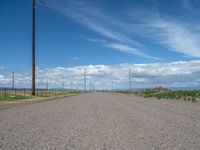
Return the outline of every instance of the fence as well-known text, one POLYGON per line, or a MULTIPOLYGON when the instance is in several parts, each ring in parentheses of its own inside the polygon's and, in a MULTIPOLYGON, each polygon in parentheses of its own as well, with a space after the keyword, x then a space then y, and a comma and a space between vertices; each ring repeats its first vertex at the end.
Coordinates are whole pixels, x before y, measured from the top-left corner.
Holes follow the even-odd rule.
MULTIPOLYGON (((33 98, 31 93, 31 89, 20 89, 14 88, 16 89, 1 88, 0 91, 0 101, 5 100, 13 100, 24 99, 28 99, 33 98)), ((41 89, 37 89, 36 92, 36 97, 48 97, 55 96, 64 95, 72 93, 76 92, 75 91, 63 90, 53 90, 41 89)))

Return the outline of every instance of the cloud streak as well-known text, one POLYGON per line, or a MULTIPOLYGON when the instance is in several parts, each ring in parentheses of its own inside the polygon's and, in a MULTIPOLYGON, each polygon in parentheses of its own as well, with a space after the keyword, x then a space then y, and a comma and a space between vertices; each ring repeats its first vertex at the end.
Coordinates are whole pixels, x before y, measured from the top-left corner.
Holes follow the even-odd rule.
MULTIPOLYGON (((180 53, 187 56, 191 56, 193 57, 200 58, 200 36, 198 33, 194 32, 191 31, 192 27, 192 26, 187 27, 183 25, 185 23, 180 23, 171 21, 167 21, 162 19, 156 19, 152 21, 150 22, 152 23, 146 24, 146 29, 149 33, 151 31, 150 37, 157 41, 161 44, 165 45, 169 50, 180 53)), ((145 31, 145 29, 142 30, 145 31)))
POLYGON ((135 49, 135 48, 128 45, 121 44, 117 43, 109 43, 105 44, 105 46, 111 48, 124 52, 132 54, 135 54, 139 56, 151 59, 158 60, 162 60, 162 59, 154 57, 147 55, 146 54, 141 52, 142 51, 138 51, 138 49, 135 49))
MULTIPOLYGON (((151 43, 160 46, 166 51, 172 51, 177 53, 183 58, 187 57, 190 58, 200 58, 200 36, 199 23, 194 21, 191 22, 186 19, 191 18, 190 14, 181 13, 182 16, 177 17, 176 14, 164 13, 159 9, 159 5, 163 2, 152 0, 152 4, 147 7, 142 7, 139 2, 131 9, 134 11, 126 10, 122 10, 122 12, 126 12, 126 16, 118 14, 118 19, 111 14, 106 13, 101 9, 95 5, 95 3, 88 2, 84 2, 79 0, 62 0, 58 2, 54 0, 50 0, 48 3, 49 7, 55 10, 81 24, 87 28, 94 31, 99 35, 95 38, 106 42, 97 42, 108 48, 111 48, 122 52, 136 55, 142 57, 159 61, 163 59, 152 56, 145 51, 151 47, 143 41, 150 40, 151 43), (122 18, 128 18, 128 21, 124 19, 122 18), (140 40, 137 40, 139 36, 140 40)), ((192 7, 192 3, 188 0, 179 0, 180 6, 186 8, 192 7)), ((175 9, 180 9, 178 5, 175 9)), ((191 9, 186 12, 190 13, 191 9)), ((174 10, 171 7, 170 10, 174 10)))
POLYGON ((111 47, 107 45, 112 45, 112 43, 115 43, 119 45, 125 45, 123 50, 121 46, 120 51, 123 52, 136 55, 150 59, 162 60, 151 56, 142 51, 146 48, 142 43, 141 43, 137 41, 133 38, 129 36, 127 36, 122 30, 124 29, 117 29, 117 26, 124 23, 119 21, 115 18, 109 16, 109 14, 105 14, 96 7, 87 2, 83 2, 76 0, 66 0, 64 4, 62 3, 55 5, 55 3, 51 3, 50 7, 55 10, 60 12, 70 18, 83 25, 87 28, 94 31, 100 35, 102 36, 103 40, 111 44, 108 44, 100 43, 104 45, 103 46, 118 50, 119 52, 119 48, 114 46, 111 47), (130 51, 125 47, 129 47, 132 49, 136 49, 130 53, 130 51))
MULTIPOLYGON (((188 10, 186 11, 185 9, 177 7, 173 8, 170 8, 171 12, 175 8, 178 14, 171 13, 165 13, 169 10, 164 10, 159 7, 160 1, 156 1, 154 10, 148 7, 142 8, 136 5, 133 10, 130 14, 134 21, 127 23, 125 23, 127 30, 138 34, 138 36, 146 38, 153 43, 163 47, 163 50, 177 52, 177 54, 180 54, 185 57, 196 58, 200 58, 200 36, 199 23, 197 18, 195 21, 194 11, 188 10), (136 30, 130 30, 134 28, 136 30), (178 12, 181 11, 181 15, 180 12, 178 12)), ((190 0, 181 0, 179 4, 187 8, 192 6, 190 0)), ((171 7, 175 7, 172 4, 171 7)))

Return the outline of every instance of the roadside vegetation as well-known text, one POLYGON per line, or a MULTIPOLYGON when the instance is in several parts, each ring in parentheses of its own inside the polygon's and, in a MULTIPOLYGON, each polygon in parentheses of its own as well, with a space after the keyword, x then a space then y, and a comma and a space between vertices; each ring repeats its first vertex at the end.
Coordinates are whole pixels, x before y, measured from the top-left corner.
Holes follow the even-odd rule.
POLYGON ((144 98, 155 97, 159 99, 173 99, 180 100, 191 101, 195 102, 200 100, 200 90, 177 90, 175 91, 167 89, 161 88, 155 88, 153 89, 146 89, 142 91, 138 92, 135 93, 142 96, 146 97, 144 98))
POLYGON ((46 98, 56 97, 68 95, 73 94, 77 94, 81 92, 77 91, 71 91, 55 90, 39 90, 36 92, 36 96, 32 96, 30 90, 9 91, 3 90, 5 91, 0 91, 0 102, 13 102, 17 101, 33 99, 46 98))
POLYGON ((146 89, 139 91, 135 92, 125 91, 118 91, 119 93, 128 94, 133 94, 145 97, 145 98, 149 98, 154 97, 158 99, 174 99, 178 100, 191 101, 195 102, 200 101, 200 90, 172 90, 165 88, 161 87, 157 87, 157 88, 146 89))

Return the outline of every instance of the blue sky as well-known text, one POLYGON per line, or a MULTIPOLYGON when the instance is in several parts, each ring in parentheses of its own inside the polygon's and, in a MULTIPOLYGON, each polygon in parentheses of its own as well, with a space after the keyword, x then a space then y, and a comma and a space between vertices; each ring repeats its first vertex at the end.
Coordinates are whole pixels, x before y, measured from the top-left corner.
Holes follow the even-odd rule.
MULTIPOLYGON (((59 67, 70 68, 78 66, 103 65, 113 66, 121 64, 144 64, 149 65, 157 63, 162 64, 184 61, 185 62, 191 62, 200 60, 200 0, 137 0, 72 0, 43 0, 47 7, 42 6, 38 1, 37 13, 36 34, 36 57, 37 67, 44 70, 51 68, 52 69, 59 67)), ((0 54, 0 72, 9 72, 13 70, 22 73, 30 73, 31 69, 31 0, 1 0, 0 5, 0 54)))

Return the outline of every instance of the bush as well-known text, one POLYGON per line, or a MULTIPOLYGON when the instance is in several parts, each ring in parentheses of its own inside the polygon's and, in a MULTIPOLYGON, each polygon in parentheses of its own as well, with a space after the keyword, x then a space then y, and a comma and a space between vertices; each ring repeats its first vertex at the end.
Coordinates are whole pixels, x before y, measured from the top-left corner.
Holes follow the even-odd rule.
POLYGON ((195 102, 196 100, 195 96, 194 98, 193 96, 192 101, 195 102))
POLYGON ((159 99, 182 99, 183 97, 184 101, 188 100, 188 101, 192 100, 193 101, 197 101, 197 99, 200 99, 200 90, 186 91, 180 91, 182 90, 176 91, 169 91, 171 90, 163 91, 158 91, 149 89, 147 90, 146 90, 140 93, 145 96, 143 97, 155 97, 159 99))

